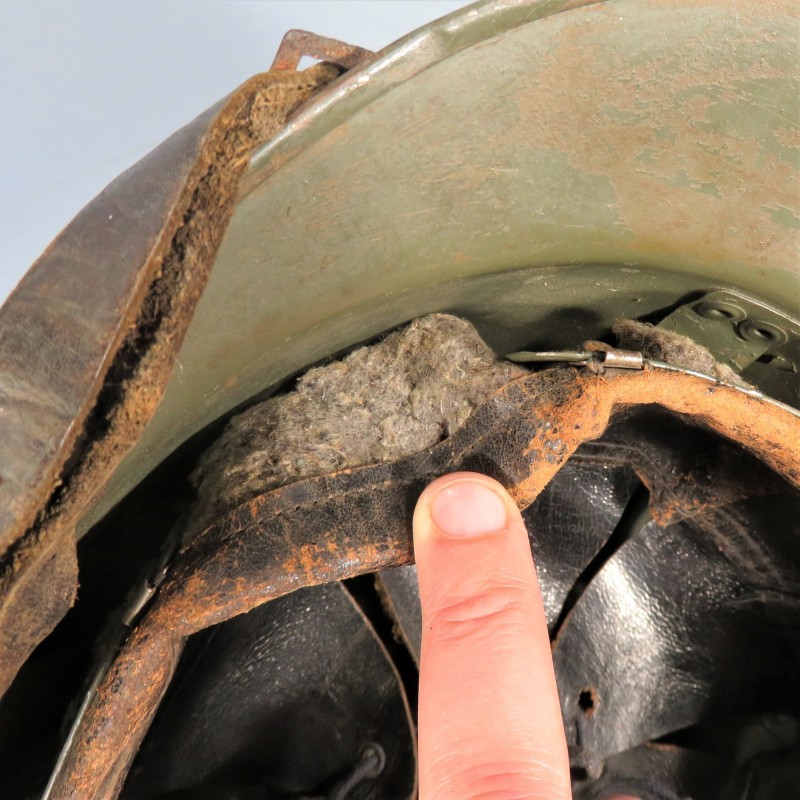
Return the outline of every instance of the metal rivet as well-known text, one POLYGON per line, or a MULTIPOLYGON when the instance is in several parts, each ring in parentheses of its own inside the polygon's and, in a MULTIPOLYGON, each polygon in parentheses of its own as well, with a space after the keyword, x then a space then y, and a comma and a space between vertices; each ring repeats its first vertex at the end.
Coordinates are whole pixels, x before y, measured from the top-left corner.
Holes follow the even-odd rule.
POLYGON ((760 344, 779 345, 785 343, 788 337, 785 331, 776 325, 762 320, 757 320, 747 319, 740 323, 737 330, 740 337, 744 340, 760 344))
POLYGON ((717 320, 725 320, 733 322, 737 322, 746 318, 746 313, 744 309, 732 303, 721 301, 708 301, 699 303, 693 309, 698 315, 708 319, 717 320))
POLYGON ((796 365, 791 360, 786 357, 781 355, 775 356, 765 356, 758 360, 768 365, 772 369, 793 373, 797 371, 796 365))

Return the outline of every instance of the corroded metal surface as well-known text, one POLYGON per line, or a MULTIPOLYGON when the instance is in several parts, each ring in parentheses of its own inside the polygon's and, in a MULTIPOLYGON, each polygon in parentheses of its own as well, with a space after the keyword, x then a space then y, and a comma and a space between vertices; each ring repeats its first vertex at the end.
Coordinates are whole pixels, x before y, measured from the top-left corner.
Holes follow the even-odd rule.
POLYGON ((453 437, 415 456, 392 463, 352 469, 291 484, 245 502, 199 536, 181 553, 148 615, 125 646, 82 718, 53 789, 54 798, 114 798, 120 790, 131 762, 151 722, 175 668, 187 636, 303 586, 314 585, 407 563, 413 560, 410 521, 415 500, 429 479, 453 470, 480 470, 502 481, 521 508, 531 503, 581 443, 599 437, 615 414, 632 406, 656 404, 685 416, 742 445, 795 486, 800 486, 800 415, 754 393, 718 383, 709 378, 653 365, 641 372, 578 372, 568 367, 536 373, 506 385, 479 408, 453 437))
POLYGON ((23 661, 70 607, 78 583, 73 541, 75 523, 127 451, 135 443, 155 411, 231 215, 240 178, 253 147, 276 133, 293 111, 319 87, 339 75, 338 68, 321 64, 304 73, 259 74, 174 136, 115 181, 69 225, 34 266, 0 312, 0 675, 1 695, 23 661))
POLYGON ((303 30, 294 29, 289 31, 284 35, 270 71, 296 70, 304 55, 324 62, 331 63, 346 69, 350 69, 360 64, 374 53, 363 48, 303 30))
POLYGON ((616 319, 637 318, 669 308, 695 292, 733 286, 797 315, 798 192, 798 4, 786 0, 548 2, 489 2, 466 8, 407 37, 350 72, 294 117, 291 125, 257 152, 242 185, 242 196, 181 354, 182 372, 173 376, 159 412, 91 517, 95 520, 186 438, 232 408, 324 357, 433 310, 451 311, 470 319, 498 353, 531 346, 559 349, 602 334, 616 319))

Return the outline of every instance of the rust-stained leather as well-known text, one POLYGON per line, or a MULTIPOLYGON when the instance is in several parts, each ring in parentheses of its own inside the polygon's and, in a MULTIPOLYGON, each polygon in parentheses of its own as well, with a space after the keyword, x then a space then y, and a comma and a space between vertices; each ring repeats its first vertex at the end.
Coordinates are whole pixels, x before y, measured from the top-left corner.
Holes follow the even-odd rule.
POLYGON ((304 72, 276 72, 256 76, 177 133, 107 187, 50 245, 0 311, 0 690, 2 694, 29 653, 71 607, 78 583, 73 531, 77 518, 139 435, 156 408, 230 216, 241 176, 253 147, 273 136, 302 102, 341 72, 336 66, 320 64, 304 72))
POLYGON ((53 786, 53 798, 116 798, 132 761, 169 684, 187 637, 293 590, 412 562, 410 517, 421 489, 435 476, 455 470, 478 470, 501 480, 521 508, 532 502, 581 443, 599 437, 615 414, 633 406, 657 404, 686 417, 742 445, 795 486, 800 486, 800 416, 754 393, 721 384, 709 378, 656 366, 642 372, 609 371, 600 375, 563 368, 533 374, 506 385, 472 413, 466 424, 451 438, 423 452, 397 462, 352 469, 291 484, 245 502, 193 540, 179 556, 146 617, 124 647, 89 704, 53 786))
POLYGON ((168 695, 134 765, 124 791, 125 800, 196 800, 203 787, 218 800, 277 800, 321 800, 338 796, 319 787, 332 785, 331 776, 347 776, 367 744, 379 745, 386 757, 383 770, 347 797, 371 800, 416 798, 415 783, 416 762, 414 725, 401 680, 391 660, 358 605, 342 583, 332 583, 291 593, 192 639, 168 695))
MULTIPOLYGON (((613 448, 593 442, 597 449, 582 446, 553 478, 537 498, 523 513, 532 552, 535 556, 545 614, 550 632, 554 630, 567 597, 584 570, 607 542, 640 483, 636 473, 627 462, 614 461, 613 456, 618 455, 613 448), (601 458, 604 462, 602 468, 597 467, 601 458)), ((419 664, 421 652, 422 616, 416 567, 409 565, 383 571, 376 576, 383 600, 415 662, 419 664)))

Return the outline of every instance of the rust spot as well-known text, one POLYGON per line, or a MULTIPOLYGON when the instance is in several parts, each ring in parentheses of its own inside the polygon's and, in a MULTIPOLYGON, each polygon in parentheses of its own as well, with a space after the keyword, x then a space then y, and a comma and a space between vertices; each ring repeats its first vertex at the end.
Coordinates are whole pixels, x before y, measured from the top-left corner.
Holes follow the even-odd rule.
POLYGON ((337 65, 347 70, 359 65, 375 53, 357 46, 302 30, 294 29, 287 32, 283 38, 271 67, 271 71, 297 70, 302 58, 306 56, 325 62, 337 65))
MULTIPOLYGON (((735 128, 730 111, 748 104, 758 110, 771 81, 787 79, 786 69, 762 57, 742 57, 747 53, 771 52, 775 21, 797 16, 790 3, 740 3, 725 21, 708 16, 708 34, 684 35, 687 3, 669 2, 652 15, 668 32, 668 40, 683 40, 679 50, 641 45, 647 31, 637 28, 638 18, 621 16, 613 4, 587 9, 586 18, 591 24, 563 25, 538 54, 534 92, 528 74, 509 96, 517 105, 519 123, 501 134, 504 138, 563 157, 577 174, 601 179, 612 189, 616 225, 630 234, 632 246, 643 254, 673 252, 675 235, 679 233, 684 257, 692 255, 703 260, 740 261, 796 270, 797 232, 777 223, 766 207, 777 204, 791 209, 797 207, 796 168, 790 144, 796 140, 793 109, 762 108, 763 115, 772 114, 775 124, 762 131, 735 128), (713 217, 715 226, 697 224, 713 217), (745 196, 747 213, 741 213, 745 196)), ((703 0, 697 14, 708 13, 708 2, 703 0)))
POLYGON ((577 702, 581 713, 587 718, 593 717, 597 709, 599 703, 596 691, 593 686, 589 686, 580 691, 577 702))

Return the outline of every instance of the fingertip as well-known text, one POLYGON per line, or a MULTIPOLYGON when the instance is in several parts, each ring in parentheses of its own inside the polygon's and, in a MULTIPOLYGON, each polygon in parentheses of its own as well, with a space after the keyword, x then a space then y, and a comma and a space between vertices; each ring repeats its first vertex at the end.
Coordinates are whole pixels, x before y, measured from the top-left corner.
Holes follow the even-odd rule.
POLYGON ((420 496, 414 515, 414 539, 438 534, 457 539, 475 538, 501 532, 507 528, 511 519, 519 514, 516 507, 503 486, 498 482, 486 476, 469 472, 459 472, 442 476, 431 483, 420 496))

